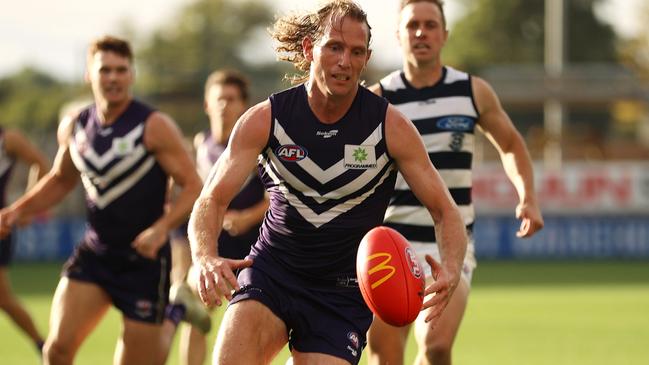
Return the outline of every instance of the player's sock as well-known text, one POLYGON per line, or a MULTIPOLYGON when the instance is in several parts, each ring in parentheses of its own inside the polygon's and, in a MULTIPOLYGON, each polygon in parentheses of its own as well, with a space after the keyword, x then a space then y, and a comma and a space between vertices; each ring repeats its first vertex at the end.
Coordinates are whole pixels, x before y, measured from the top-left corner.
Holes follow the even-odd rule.
POLYGON ((176 327, 184 317, 186 312, 185 306, 182 304, 173 304, 169 303, 165 309, 165 317, 172 321, 176 327))
POLYGON ((191 324, 202 331, 204 333, 209 333, 211 326, 211 320, 208 312, 203 304, 192 292, 188 285, 184 282, 179 284, 174 284, 170 289, 170 304, 175 304, 182 305, 185 311, 184 315, 181 319, 191 324))

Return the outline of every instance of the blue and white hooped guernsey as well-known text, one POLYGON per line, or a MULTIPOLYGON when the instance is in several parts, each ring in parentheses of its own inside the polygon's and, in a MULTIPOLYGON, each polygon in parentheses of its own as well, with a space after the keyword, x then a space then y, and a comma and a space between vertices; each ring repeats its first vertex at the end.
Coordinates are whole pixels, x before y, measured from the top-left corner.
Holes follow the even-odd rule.
POLYGON ((15 159, 8 155, 5 148, 5 136, 4 131, 0 126, 0 208, 5 207, 6 203, 6 193, 8 182, 12 171, 15 164, 15 159))
POLYGON ((70 154, 75 165, 79 171, 86 194, 86 202, 89 225, 83 243, 97 253, 103 253, 106 249, 131 250, 131 243, 138 234, 153 224, 163 213, 168 177, 156 160, 153 154, 145 148, 143 139, 147 120, 154 110, 139 101, 134 100, 117 120, 109 126, 101 126, 94 104, 81 112, 75 124, 70 143, 70 154))
MULTIPOLYGON (((474 137, 475 125, 479 115, 474 101, 470 75, 447 66, 443 70, 441 80, 433 86, 417 89, 410 85, 402 71, 395 71, 384 78, 380 82, 383 96, 401 112, 412 121, 422 137, 430 159, 446 184, 461 213, 468 232, 472 231, 475 215, 471 197, 472 177, 471 169, 474 150, 474 137)), ((411 243, 436 243, 433 221, 428 211, 417 199, 400 173, 397 178, 394 195, 386 212, 385 224, 401 232, 411 243)))
POLYGON ((384 213, 393 190, 396 173, 395 165, 388 153, 385 138, 385 119, 388 102, 360 86, 349 111, 338 122, 331 124, 321 123, 309 108, 305 86, 301 85, 271 96, 272 122, 268 144, 260 157, 259 172, 270 197, 270 206, 263 223, 260 236, 252 251, 253 257, 269 254, 286 269, 303 277, 329 280, 344 275, 355 275, 355 260, 357 248, 363 235, 370 229, 382 223, 384 213))

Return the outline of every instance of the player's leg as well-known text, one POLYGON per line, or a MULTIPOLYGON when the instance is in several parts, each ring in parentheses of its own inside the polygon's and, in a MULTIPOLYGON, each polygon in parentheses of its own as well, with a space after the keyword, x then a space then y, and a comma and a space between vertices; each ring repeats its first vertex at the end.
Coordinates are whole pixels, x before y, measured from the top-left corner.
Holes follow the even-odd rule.
POLYGON ((207 339, 206 334, 192 326, 184 326, 181 331, 180 344, 179 342, 180 360, 180 365, 204 365, 207 354, 207 339))
MULTIPOLYGON (((186 326, 182 329, 181 334, 179 347, 180 353, 180 363, 183 365, 195 365, 204 364, 207 353, 207 332, 198 328, 194 325, 186 326)), ((195 267, 191 267, 188 272, 186 281, 195 299, 202 305, 197 293, 196 290, 198 282, 198 273, 195 267)), ((221 310, 221 308, 217 308, 217 310, 221 310)), ((203 305, 204 310, 207 310, 203 305)))
POLYGON ((29 336, 39 349, 42 347, 44 340, 37 330, 31 317, 13 293, 10 282, 8 278, 8 273, 6 267, 0 266, 0 307, 11 319, 19 328, 29 336))
POLYGON ((277 316, 265 305, 255 300, 244 300, 231 304, 226 310, 218 334, 215 347, 213 360, 215 364, 227 365, 248 364, 268 364, 272 360, 288 341, 287 328, 283 321, 277 316))
POLYGON ((396 327, 388 324, 375 316, 368 332, 368 344, 366 353, 369 365, 378 365, 383 364, 398 365, 402 365, 410 326, 396 327))
POLYGON ((116 365, 138 364, 147 365, 157 365, 162 363, 160 357, 154 356, 168 350, 166 342, 161 340, 161 334, 162 326, 159 324, 140 321, 128 318, 123 316, 123 328, 121 336, 118 339, 113 362, 116 365))
POLYGON ((75 355, 82 342, 95 327, 110 306, 111 302, 105 291, 95 284, 62 277, 55 292, 52 304, 50 318, 50 330, 44 348, 43 360, 45 364, 72 364, 75 355))
MULTIPOLYGON (((426 311, 422 312, 415 321, 414 328, 414 332, 418 345, 418 352, 417 357, 414 363, 417 364, 451 365, 451 352, 453 344, 464 314, 468 299, 470 289, 468 281, 465 277, 462 277, 449 303, 434 328, 424 321, 426 311)), ((426 285, 430 285, 429 280, 426 285)))

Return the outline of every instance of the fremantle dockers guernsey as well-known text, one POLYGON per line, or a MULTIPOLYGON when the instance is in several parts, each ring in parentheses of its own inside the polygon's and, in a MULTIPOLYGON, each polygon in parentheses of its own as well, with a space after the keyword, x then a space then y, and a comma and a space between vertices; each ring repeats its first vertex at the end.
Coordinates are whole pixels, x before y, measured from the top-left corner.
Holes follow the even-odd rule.
POLYGON ((270 207, 263 222, 260 238, 253 248, 253 257, 268 254, 285 268, 303 277, 328 280, 347 274, 355 275, 355 256, 362 236, 370 229, 382 223, 384 213, 393 190, 396 173, 393 159, 388 155, 385 138, 385 119, 387 102, 361 86, 348 112, 334 124, 322 124, 309 108, 305 86, 301 85, 271 96, 272 120, 269 141, 260 158, 259 171, 270 197, 270 207))
MULTIPOLYGON (((474 148, 474 131, 478 113, 474 102, 470 75, 447 66, 443 68, 441 80, 437 84, 417 90, 410 85, 402 71, 396 71, 383 78, 380 82, 383 96, 400 111, 413 122, 421 135, 430 158, 446 184, 461 213, 468 232, 472 231, 475 214, 471 198, 472 175, 471 171, 474 148)), ((432 219, 427 209, 422 205, 411 191, 400 173, 397 178, 394 195, 391 200, 385 216, 386 225, 396 229, 412 243, 429 243, 436 242, 432 219)))
POLYGON ((136 236, 145 229, 149 227, 162 215, 165 199, 167 176, 152 154, 145 147, 143 139, 147 119, 154 110, 140 102, 133 100, 120 117, 108 126, 100 125, 95 104, 81 111, 75 124, 70 143, 70 154, 75 165, 79 172, 85 189, 88 220, 89 224, 83 243, 99 254, 104 253, 106 249, 122 251, 132 249, 130 245, 136 236))
MULTIPOLYGON (((219 255, 224 257, 233 258, 241 258, 247 254, 251 245, 257 240, 259 224, 251 228, 251 229, 236 236, 230 236, 226 230, 222 230, 218 240, 219 255)), ((203 133, 205 137, 203 141, 198 147, 196 153, 196 161, 198 174, 205 182, 212 167, 224 151, 226 146, 216 142, 213 138, 212 133, 208 130, 203 133)), ((229 205, 228 209, 242 210, 253 206, 263 200, 265 193, 264 187, 256 171, 251 172, 238 194, 233 198, 229 205)))
POLYGON ((9 179, 15 163, 15 161, 6 151, 5 147, 4 130, 0 127, 0 208, 5 207, 6 203, 6 192, 9 179))

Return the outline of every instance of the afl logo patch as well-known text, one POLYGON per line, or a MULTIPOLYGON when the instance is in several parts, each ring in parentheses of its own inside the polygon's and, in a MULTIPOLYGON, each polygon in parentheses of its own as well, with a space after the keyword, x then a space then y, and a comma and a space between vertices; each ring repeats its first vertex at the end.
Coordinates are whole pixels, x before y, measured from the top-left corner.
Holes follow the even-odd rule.
POLYGON ((463 132, 472 130, 475 122, 471 118, 462 116, 452 116, 439 119, 436 124, 438 128, 442 130, 457 131, 463 131, 463 132))
POLYGON ((278 147, 275 151, 276 156, 282 160, 288 162, 297 162, 302 160, 307 157, 308 154, 306 149, 300 146, 291 144, 289 145, 283 145, 278 147))

